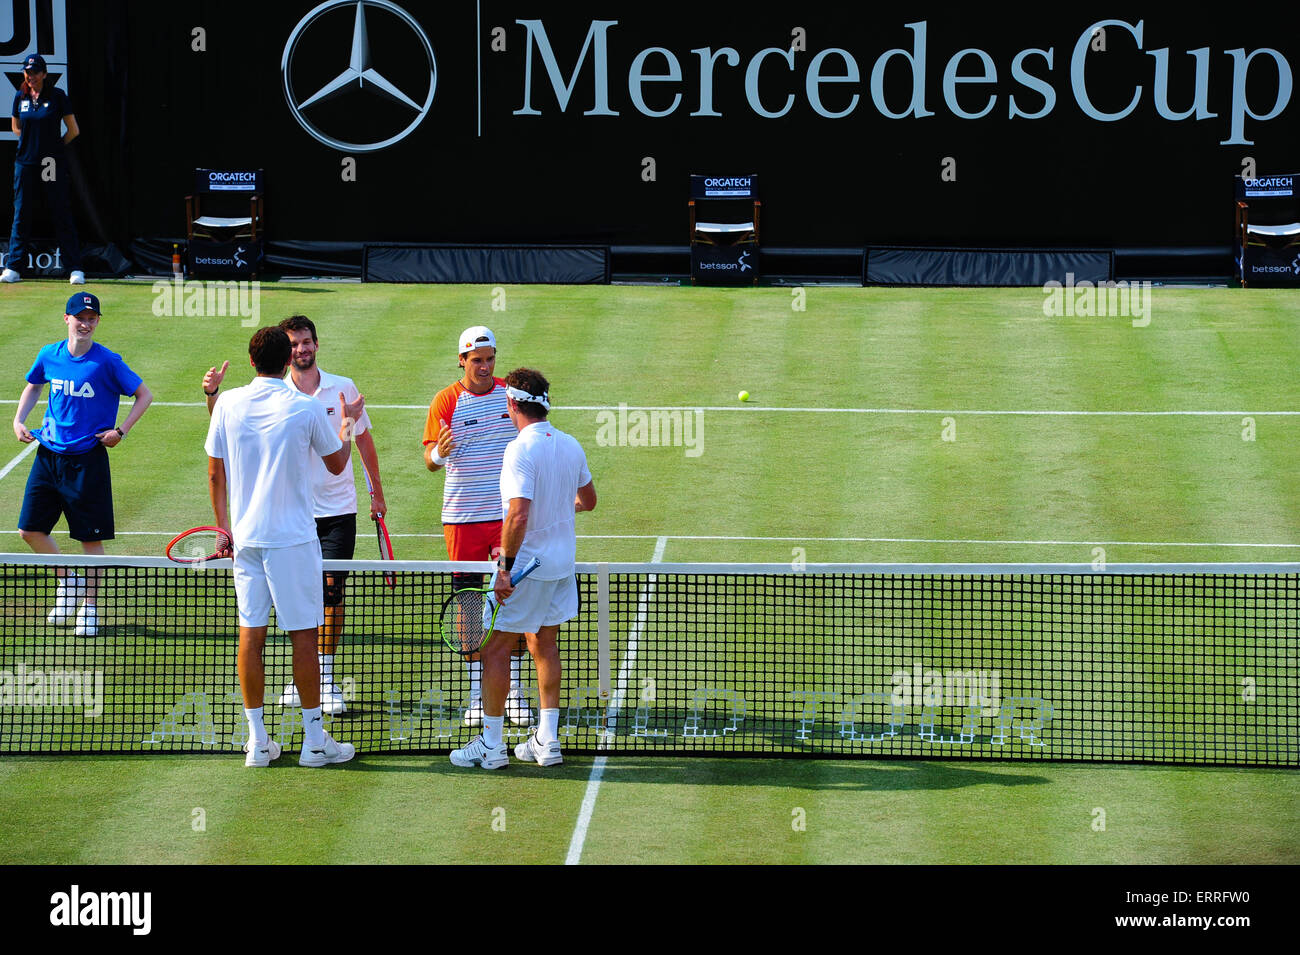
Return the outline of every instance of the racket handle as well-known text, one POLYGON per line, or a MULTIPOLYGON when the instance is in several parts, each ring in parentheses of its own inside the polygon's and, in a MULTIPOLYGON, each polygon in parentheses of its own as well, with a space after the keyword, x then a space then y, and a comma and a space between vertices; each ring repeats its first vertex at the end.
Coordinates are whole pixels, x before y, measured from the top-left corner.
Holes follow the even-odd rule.
POLYGON ((534 557, 525 567, 516 571, 511 577, 511 583, 512 587, 517 585, 520 581, 526 577, 539 567, 541 563, 540 558, 534 557))

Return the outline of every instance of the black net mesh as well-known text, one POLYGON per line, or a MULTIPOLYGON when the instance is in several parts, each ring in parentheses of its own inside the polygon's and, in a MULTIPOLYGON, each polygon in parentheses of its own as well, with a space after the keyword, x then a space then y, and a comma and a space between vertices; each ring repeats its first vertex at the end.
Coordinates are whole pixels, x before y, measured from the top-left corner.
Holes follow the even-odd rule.
MULTIPOLYGON (((592 564, 577 575, 582 611, 562 629, 561 740, 567 752, 607 753, 1088 760, 1300 766, 1300 573, 1223 565, 1212 572, 1181 572, 1172 565, 1140 573, 932 572, 744 572, 740 567, 609 569, 607 653, 600 653, 598 577, 592 564)), ((238 623, 228 561, 194 568, 136 557, 129 566, 77 566, 69 613, 58 619, 55 562, 0 562, 0 753, 231 752, 243 745, 246 731, 236 670, 238 623), (93 628, 76 620, 88 585, 95 589, 93 628)), ((328 563, 348 570, 345 631, 335 657, 335 678, 347 711, 326 718, 328 732, 364 752, 446 752, 479 732, 464 721, 470 689, 465 664, 439 637, 437 615, 453 586, 449 565, 393 563, 391 589, 376 564, 328 563)), ((301 711, 278 700, 292 678, 289 640, 273 628, 266 650, 266 727, 286 747, 301 743, 301 711)), ((521 681, 535 716, 538 704, 531 662, 525 654, 521 681)), ((506 722, 507 741, 526 736, 527 726, 506 722)))

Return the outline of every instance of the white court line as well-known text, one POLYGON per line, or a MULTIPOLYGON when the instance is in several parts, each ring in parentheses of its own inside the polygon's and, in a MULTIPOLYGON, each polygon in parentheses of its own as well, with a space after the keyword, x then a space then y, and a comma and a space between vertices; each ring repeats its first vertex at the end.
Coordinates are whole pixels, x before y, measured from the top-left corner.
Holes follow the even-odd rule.
MULTIPOLYGON (((653 535, 614 534, 610 535, 577 535, 578 539, 590 540, 722 541, 757 542, 830 543, 910 543, 952 545, 1066 546, 1073 547, 1100 546, 1225 548, 1300 549, 1300 543, 1214 542, 1167 542, 1098 539, 1082 540, 956 539, 861 537, 759 536, 691 535, 653 535)), ((118 531, 117 536, 136 536, 173 537, 181 530, 169 531, 118 531)), ((397 533, 389 535, 394 538, 443 540, 443 534, 397 533)), ((0 529, 0 535, 18 535, 18 531, 0 529)), ((0 475, 1 479, 16 462, 17 458, 0 475)), ((358 540, 369 538, 359 533, 358 540)))
MULTIPOLYGON (((897 415, 1035 416, 1062 417, 1239 417, 1300 416, 1300 410, 1076 410, 1036 409, 927 409, 875 407, 859 408, 763 406, 740 404, 721 406, 682 405, 672 406, 597 405, 555 406, 557 411, 681 411, 804 413, 897 415)), ((428 404, 368 404, 367 410, 428 411, 428 404)), ((204 402, 178 402, 154 401, 150 407, 205 408, 204 402)), ((16 404, 18 399, 0 399, 0 404, 16 404)))
MULTIPOLYGON (((0 472, 0 481, 4 478, 23 460, 37 448, 38 442, 33 441, 26 446, 21 452, 8 462, 0 472)), ((18 534, 17 530, 9 533, 18 534)))
MULTIPOLYGON (((617 688, 607 711, 606 724, 612 731, 620 710, 626 701, 628 680, 636 657, 641 631, 645 624, 648 601, 654 589, 656 578, 652 575, 647 578, 646 587, 640 595, 635 621, 630 631, 624 658, 617 679, 617 688)), ((608 757, 602 755, 595 758, 565 861, 566 866, 580 864, 583 849, 608 757)), ((662 561, 668 538, 658 537, 651 563, 658 563, 662 561)), ((602 748, 608 744, 601 742, 602 748)))

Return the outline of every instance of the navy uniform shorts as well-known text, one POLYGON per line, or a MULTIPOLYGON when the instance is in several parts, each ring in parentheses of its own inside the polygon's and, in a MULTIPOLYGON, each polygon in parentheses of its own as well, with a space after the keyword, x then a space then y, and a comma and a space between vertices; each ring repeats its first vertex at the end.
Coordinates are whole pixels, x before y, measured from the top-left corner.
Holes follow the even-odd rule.
POLYGON ((36 458, 27 482, 19 523, 19 529, 50 534, 61 515, 66 515, 71 538, 81 542, 99 542, 115 538, 111 480, 107 449, 101 445, 83 454, 67 455, 52 451, 42 445, 38 447, 36 458))
MULTIPOLYGON (((356 513, 315 518, 323 560, 350 560, 354 557, 356 538, 356 513)), ((348 575, 347 571, 323 574, 325 606, 337 606, 343 601, 343 588, 348 575)))

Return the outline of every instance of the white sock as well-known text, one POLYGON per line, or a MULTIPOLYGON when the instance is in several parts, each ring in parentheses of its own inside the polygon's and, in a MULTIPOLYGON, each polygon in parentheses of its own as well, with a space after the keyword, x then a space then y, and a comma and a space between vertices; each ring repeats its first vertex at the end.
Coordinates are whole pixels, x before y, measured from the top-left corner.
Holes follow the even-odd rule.
POLYGON ((481 699, 481 678, 482 668, 480 660, 466 663, 470 686, 470 692, 469 697, 471 701, 481 699))
POLYGON ((549 742, 558 739, 558 726, 559 708, 553 709, 541 709, 540 714, 540 720, 537 735, 540 742, 549 742))
POLYGON ((518 690, 520 687, 520 674, 522 657, 517 656, 511 656, 511 680, 510 684, 511 690, 518 690))
POLYGON ((254 709, 246 708, 244 710, 249 726, 249 738, 251 743, 257 746, 263 746, 268 742, 269 738, 264 722, 264 707, 258 707, 254 709))
POLYGON ((502 739, 504 715, 493 717, 485 715, 483 719, 483 737, 485 744, 492 748, 499 747, 502 743, 502 739))
POLYGON ((334 654, 319 654, 321 677, 321 685, 323 689, 330 689, 333 685, 333 674, 334 654))
POLYGON ((306 748, 320 748, 324 746, 324 732, 321 706, 310 709, 303 708, 302 713, 306 748))

